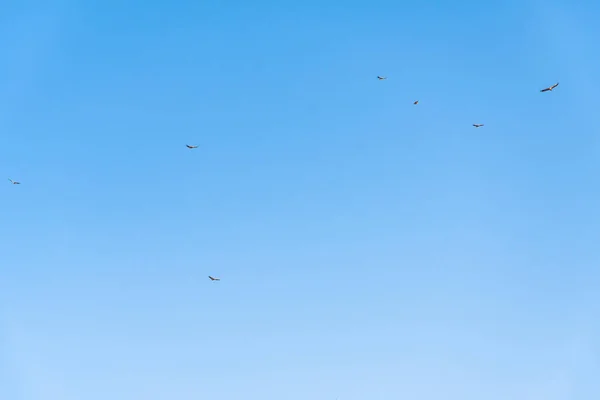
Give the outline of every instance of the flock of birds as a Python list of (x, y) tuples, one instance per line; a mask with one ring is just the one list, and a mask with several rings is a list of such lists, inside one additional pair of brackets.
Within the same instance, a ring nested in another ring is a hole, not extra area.
[[(540, 92), (546, 92), (553, 91), (559, 84), (558, 82), (550, 86), (540, 90)], [(484, 126), (484, 124), (479, 124), (475, 123), (471, 125), (476, 128), (479, 128)], [(386, 76), (377, 76), (377, 79), (381, 81), (384, 80), (388, 79), (387, 78)], [(417, 100), (413, 102), (414, 105), (418, 105), (419, 101), (420, 100)]]
[[(550, 86), (540, 90), (540, 92), (550, 92), (554, 90), (559, 84), (558, 82)], [(208, 275), (208, 277), (212, 282), (220, 281), (220, 278)], [(186, 144), (187, 149), (196, 149), (200, 146), (196, 145), (192, 145)], [(22, 184), (18, 181), (13, 180), (9, 178), (9, 182), (14, 185), (19, 185)], [(472, 127), (479, 128), (485, 126), (482, 124), (474, 123)], [(386, 76), (377, 76), (377, 79), (381, 81), (388, 79)], [(414, 106), (419, 104), (419, 100), (413, 102)]]

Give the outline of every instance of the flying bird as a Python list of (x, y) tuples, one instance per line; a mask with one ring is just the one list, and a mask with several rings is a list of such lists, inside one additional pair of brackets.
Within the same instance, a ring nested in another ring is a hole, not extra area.
[(553, 89), (554, 89), (559, 85), (558, 81), (557, 83), (551, 86), (541, 90), (539, 91), (542, 92), (553, 91)]
[(220, 278), (212, 277), (213, 276), (208, 276), (211, 281), (220, 281)]
[(385, 80), (388, 78), (384, 76), (377, 76), (377, 79), (380, 80)]
[(196, 145), (190, 145), (186, 144), (186, 147), (190, 149), (194, 149), (199, 147)]
[(419, 100), (416, 100), (416, 102), (415, 100), (413, 104), (416, 105), (419, 103)]
[(484, 124), (473, 124), (474, 127), (477, 128), (484, 126)]
[(13, 180), (9, 178), (8, 180), (13, 184), (17, 185), (21, 183), (17, 181), (13, 181)]

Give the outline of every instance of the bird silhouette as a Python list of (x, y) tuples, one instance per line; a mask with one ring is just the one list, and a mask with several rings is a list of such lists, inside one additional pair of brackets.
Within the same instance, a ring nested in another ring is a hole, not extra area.
[(539, 91), (542, 92), (553, 91), (553, 89), (554, 89), (559, 85), (558, 81), (557, 83), (549, 87), (545, 88)]
[(213, 276), (208, 276), (211, 281), (220, 281), (220, 278), (212, 277)]
[(9, 180), (12, 184), (17, 185), (21, 183), (17, 181), (13, 181), (13, 180), (9, 178), (8, 180)]

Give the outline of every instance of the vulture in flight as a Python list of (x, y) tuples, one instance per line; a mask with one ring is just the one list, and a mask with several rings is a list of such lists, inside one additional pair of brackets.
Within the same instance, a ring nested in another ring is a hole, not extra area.
[(13, 181), (13, 180), (9, 178), (8, 180), (13, 184), (17, 185), (21, 183), (17, 181)]
[(477, 128), (484, 126), (484, 124), (473, 124), (474, 127)]
[(553, 89), (554, 89), (559, 85), (558, 81), (557, 83), (549, 87), (545, 88), (539, 91), (542, 92), (553, 91)]
[(213, 276), (208, 276), (211, 281), (220, 281), (220, 278), (212, 277)]
[(190, 145), (186, 144), (186, 147), (190, 149), (194, 149), (199, 147), (196, 145)]
[(413, 104), (416, 105), (419, 103), (419, 100), (416, 100), (416, 102), (415, 100)]
[(384, 76), (383, 76), (377, 76), (378, 81), (379, 80), (384, 80), (388, 78)]

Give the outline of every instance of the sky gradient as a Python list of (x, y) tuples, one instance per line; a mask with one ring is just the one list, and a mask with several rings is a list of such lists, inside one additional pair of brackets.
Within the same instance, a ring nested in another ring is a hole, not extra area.
[[(600, 61), (599, 1), (412, 2), (306, 1), (28, 1), (4, 3), (1, 15), (0, 112), (0, 204), (4, 212), (0, 227), (0, 400), (298, 400), (303, 399), (588, 400), (600, 396), (600, 124), (597, 120)], [(558, 81), (561, 85), (551, 94), (538, 91)]]

